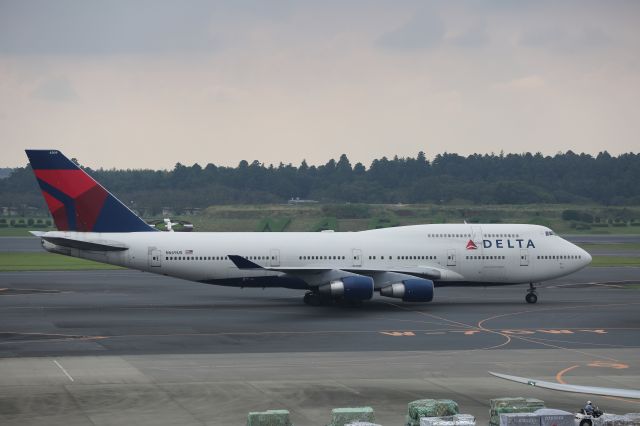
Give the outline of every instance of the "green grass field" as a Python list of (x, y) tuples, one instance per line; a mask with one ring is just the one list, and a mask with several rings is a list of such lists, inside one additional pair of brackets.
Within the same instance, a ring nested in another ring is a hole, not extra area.
[(607, 256), (594, 256), (592, 261), (591, 266), (596, 267), (640, 267), (640, 257), (629, 257)]
[(265, 219), (274, 220), (290, 220), (284, 231), (313, 231), (330, 228), (341, 231), (357, 231), (379, 227), (437, 223), (512, 223), (538, 224), (550, 227), (559, 234), (640, 234), (640, 226), (616, 226), (610, 225), (602, 227), (594, 225), (589, 229), (581, 229), (580, 224), (561, 219), (563, 211), (570, 209), (588, 212), (594, 216), (606, 220), (612, 220), (619, 216), (640, 218), (640, 207), (627, 207), (623, 208), (595, 206), (559, 205), (489, 205), (385, 204), (325, 204), (303, 205), (271, 205), (236, 205), (212, 206), (205, 209), (197, 216), (179, 217), (172, 218), (193, 221), (196, 231), (252, 231), (262, 228)]
[(119, 267), (95, 262), (83, 259), (75, 258), (46, 252), (38, 253), (26, 253), (4, 252), (0, 254), (0, 271), (43, 271), (66, 270), (86, 270), (123, 269)]
[(604, 249), (614, 251), (626, 251), (635, 250), (640, 251), (640, 243), (608, 243), (606, 244), (577, 244), (582, 248), (587, 251), (593, 250)]
[[(380, 227), (438, 223), (511, 223), (537, 224), (547, 226), (559, 234), (606, 234), (611, 235), (640, 234), (640, 206), (615, 207), (611, 206), (556, 204), (510, 205), (430, 204), (345, 204), (320, 204), (298, 205), (275, 204), (253, 205), (218, 205), (205, 208), (198, 215), (170, 217), (173, 221), (184, 220), (194, 223), (194, 231), (237, 232), (247, 232), (282, 229), (286, 231), (316, 231), (328, 228), (341, 231), (356, 231)], [(562, 219), (565, 210), (573, 210), (586, 213), (604, 224), (623, 218), (625, 223), (602, 225), (594, 223), (588, 224)], [(0, 236), (29, 236), (27, 228), (8, 227), (0, 229)], [(6, 220), (17, 220), (26, 221), (30, 218), (12, 218)], [(151, 221), (162, 219), (159, 217), (145, 218)]]

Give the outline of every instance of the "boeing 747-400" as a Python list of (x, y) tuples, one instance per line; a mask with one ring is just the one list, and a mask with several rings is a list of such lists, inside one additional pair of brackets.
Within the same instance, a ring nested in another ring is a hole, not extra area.
[(243, 232), (161, 232), (149, 225), (58, 150), (26, 150), (31, 165), (58, 230), (37, 233), (47, 251), (203, 283), (239, 287), (280, 287), (303, 290), (305, 304), (316, 305), (340, 299), (355, 303), (371, 299), (376, 291), (383, 296), (410, 302), (430, 302), (434, 296), (434, 287), (449, 285), (466, 285), (480, 287), (489, 285), (530, 284), (526, 294), (526, 302), (537, 302), (536, 283), (561, 277), (582, 269), (591, 262), (591, 256), (584, 250), (558, 236), (545, 226), (519, 224), (427, 224), (352, 232), (291, 232), (269, 233)]

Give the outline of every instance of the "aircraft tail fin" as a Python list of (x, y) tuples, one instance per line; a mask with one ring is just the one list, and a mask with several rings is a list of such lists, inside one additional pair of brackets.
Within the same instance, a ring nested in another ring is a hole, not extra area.
[(156, 230), (145, 222), (73, 162), (57, 150), (26, 150), (30, 163), (49, 209), (58, 230), (65, 231), (94, 232), (142, 232)]

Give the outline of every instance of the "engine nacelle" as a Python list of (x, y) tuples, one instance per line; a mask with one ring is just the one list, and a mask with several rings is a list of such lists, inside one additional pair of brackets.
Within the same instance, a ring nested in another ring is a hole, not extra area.
[(373, 296), (374, 288), (374, 282), (372, 278), (364, 276), (348, 276), (338, 280), (332, 281), (327, 284), (318, 287), (318, 291), (322, 294), (328, 295), (334, 298), (342, 298), (350, 300), (368, 300)]
[(407, 302), (428, 302), (433, 299), (434, 291), (434, 286), (431, 280), (416, 278), (414, 279), (406, 279), (399, 283), (394, 283), (380, 289), (380, 294), (383, 296), (395, 298), (399, 298)]

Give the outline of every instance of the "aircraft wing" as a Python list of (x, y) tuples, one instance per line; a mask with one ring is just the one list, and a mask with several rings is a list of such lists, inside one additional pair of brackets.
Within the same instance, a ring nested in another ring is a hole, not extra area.
[(640, 399), (640, 391), (636, 390), (587, 386), (564, 384), (537, 380), (521, 377), (491, 372), (488, 373), (499, 378), (515, 382), (537, 387), (554, 390), (567, 392), (589, 394), (636, 399)]
[[(393, 272), (411, 275), (422, 278), (438, 280), (446, 278), (453, 279), (457, 277), (462, 278), (459, 274), (449, 269), (438, 266), (439, 267), (424, 265), (426, 266), (412, 266), (408, 267), (398, 266), (394, 266), (390, 268), (351, 267), (338, 269), (352, 274), (369, 275), (384, 272)], [(228, 255), (229, 259), (240, 269), (258, 269), (282, 272), (300, 276), (325, 273), (337, 269), (329, 267), (267, 267), (259, 265), (239, 255)]]

